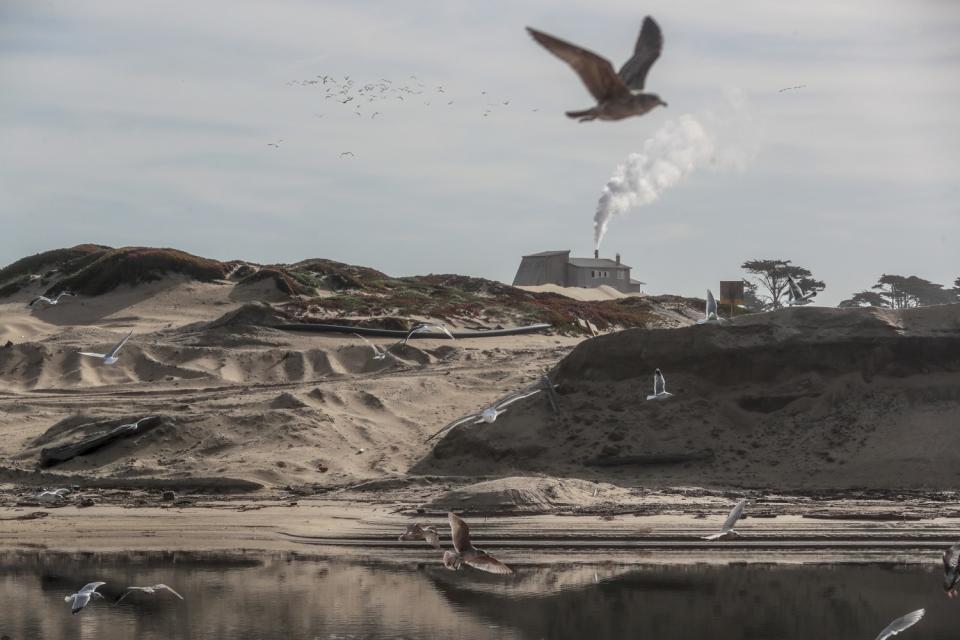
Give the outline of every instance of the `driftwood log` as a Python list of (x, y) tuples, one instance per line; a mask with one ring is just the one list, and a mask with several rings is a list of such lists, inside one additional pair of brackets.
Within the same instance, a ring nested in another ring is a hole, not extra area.
[(106, 432), (91, 436), (75, 443), (45, 448), (41, 449), (40, 456), (40, 467), (49, 467), (88, 453), (101, 448), (121, 439), (136, 435), (140, 435), (149, 431), (163, 423), (163, 418), (159, 416), (152, 416), (139, 421), (137, 425), (128, 424), (115, 427)]
[(692, 453), (674, 453), (639, 455), (613, 456), (599, 456), (586, 461), (587, 466), (605, 467), (635, 465), (661, 465), (676, 464), (694, 461), (712, 460), (715, 456), (711, 451)]

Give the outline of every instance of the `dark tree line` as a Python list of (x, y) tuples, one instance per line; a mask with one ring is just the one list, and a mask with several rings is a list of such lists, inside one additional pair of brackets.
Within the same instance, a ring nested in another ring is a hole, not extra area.
[(781, 308), (789, 297), (788, 292), (788, 277), (792, 277), (804, 292), (821, 292), (825, 287), (825, 282), (815, 279), (810, 270), (804, 267), (792, 264), (791, 260), (777, 259), (753, 259), (743, 263), (740, 267), (752, 275), (752, 280), (745, 279), (745, 300), (744, 307), (752, 311), (762, 311)]
[(948, 289), (941, 285), (916, 276), (903, 276), (884, 273), (870, 290), (862, 291), (841, 302), (839, 307), (866, 307), (871, 306), (898, 309), (960, 302), (960, 276), (955, 280), (953, 289)]

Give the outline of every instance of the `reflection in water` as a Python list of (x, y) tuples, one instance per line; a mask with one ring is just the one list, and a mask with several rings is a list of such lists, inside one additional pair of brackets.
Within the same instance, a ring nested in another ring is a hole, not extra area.
[[(506, 638), (511, 639), (672, 638), (721, 640), (815, 638), (873, 638), (891, 619), (925, 606), (928, 616), (910, 633), (919, 639), (954, 639), (960, 604), (944, 597), (935, 565), (854, 565), (790, 566), (750, 565), (519, 567), (516, 576), (503, 578), (474, 571), (450, 572), (437, 565), (385, 566), (294, 559), (288, 556), (258, 556), (219, 560), (179, 554), (147, 555), (37, 554), (0, 554), (0, 635), (20, 639), (229, 639), (233, 640), (366, 638), (435, 640)], [(93, 579), (108, 582), (101, 590), (108, 599), (95, 602), (75, 617), (62, 598)], [(127, 585), (168, 583), (187, 599), (131, 595), (117, 606), (111, 605)]]

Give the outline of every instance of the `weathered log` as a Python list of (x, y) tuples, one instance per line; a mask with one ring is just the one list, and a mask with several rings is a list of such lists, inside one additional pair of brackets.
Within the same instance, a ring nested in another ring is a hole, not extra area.
[(110, 444), (120, 439), (126, 438), (132, 435), (140, 435), (158, 426), (163, 423), (163, 418), (158, 416), (152, 416), (140, 420), (136, 423), (117, 426), (106, 432), (95, 435), (75, 443), (41, 449), (40, 456), (40, 467), (49, 467), (69, 460), (75, 457), (87, 454)]

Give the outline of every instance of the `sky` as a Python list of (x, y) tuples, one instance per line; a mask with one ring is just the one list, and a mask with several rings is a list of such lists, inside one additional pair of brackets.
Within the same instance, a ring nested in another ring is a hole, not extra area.
[[(612, 219), (600, 250), (605, 257), (619, 252), (648, 292), (702, 296), (720, 280), (741, 278), (740, 263), (751, 258), (789, 258), (828, 284), (818, 302), (831, 305), (873, 284), (882, 273), (916, 275), (949, 285), (960, 275), (960, 128), (960, 3), (949, 0), (891, 1), (729, 2), (512, 0), (481, 2), (440, 1), (148, 0), (2, 0), (0, 9), (0, 265), (43, 250), (84, 243), (174, 247), (208, 257), (273, 263), (320, 257), (373, 267), (394, 275), (461, 273), (511, 282), (523, 254), (569, 248), (575, 256), (590, 256), (594, 247), (593, 217), (603, 188), (620, 164), (678, 117), (696, 116), (718, 137), (717, 154), (733, 153), (738, 162), (703, 162), (651, 202)], [(647, 13), (660, 23), (666, 44), (646, 83), (670, 105), (620, 122), (577, 123), (562, 114), (594, 102), (570, 68), (537, 45), (523, 30), (527, 24), (610, 57), (616, 69), (628, 57)], [(424, 93), (366, 103), (326, 100), (324, 85), (301, 82), (325, 75), (362, 84), (384, 80)], [(710, 116), (729, 109), (729, 96), (739, 95), (735, 121), (717, 124)]]

